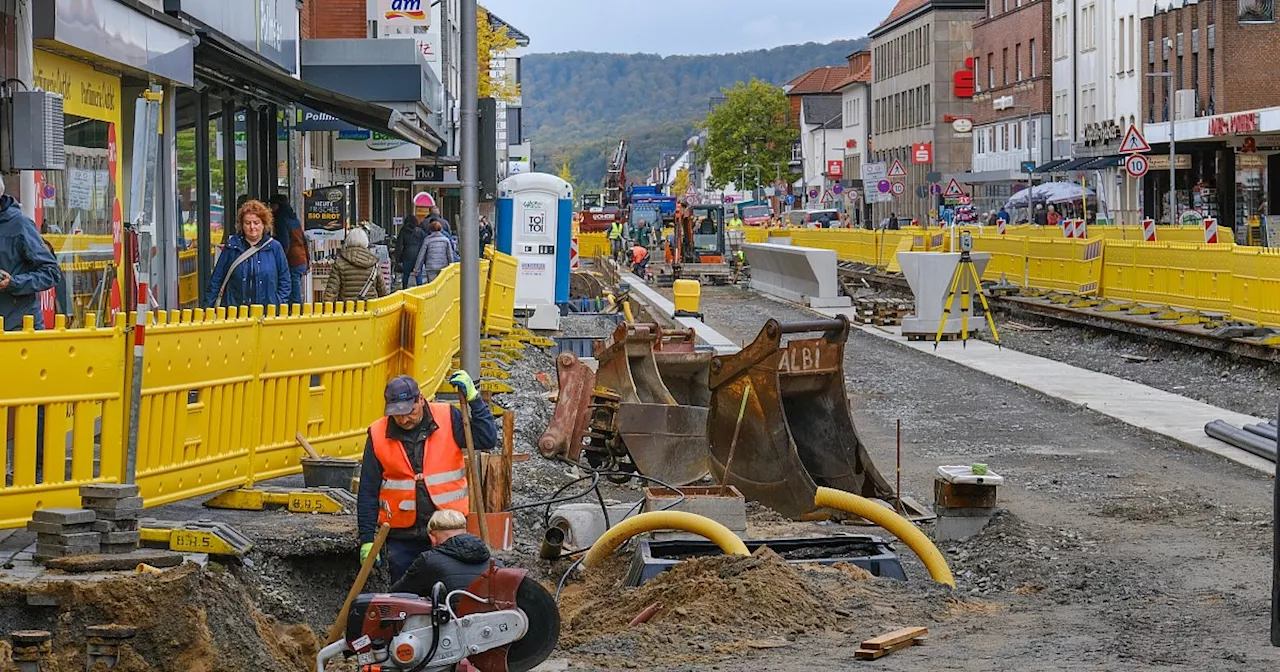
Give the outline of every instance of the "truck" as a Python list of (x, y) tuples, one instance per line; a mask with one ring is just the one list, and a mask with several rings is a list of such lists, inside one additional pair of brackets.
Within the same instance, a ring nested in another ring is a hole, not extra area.
[(659, 213), (659, 218), (664, 222), (669, 222), (673, 219), (676, 207), (677, 199), (673, 196), (664, 195), (659, 187), (655, 185), (633, 185), (628, 188), (628, 200), (633, 210), (640, 205), (646, 208), (656, 208)]
[(752, 202), (739, 205), (739, 216), (743, 221), (746, 226), (764, 226), (768, 224), (772, 215), (772, 208), (768, 203)]

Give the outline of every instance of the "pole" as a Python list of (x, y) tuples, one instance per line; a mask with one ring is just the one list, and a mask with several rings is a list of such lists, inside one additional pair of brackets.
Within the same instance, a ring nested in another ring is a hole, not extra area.
[(1032, 171), (1034, 162), (1031, 139), (1032, 135), (1032, 114), (1034, 110), (1034, 106), (1029, 105), (1027, 109), (1027, 127), (1025, 139), (1027, 146), (1028, 169), (1027, 172), (1027, 197), (1026, 201), (1027, 217), (1027, 222), (1030, 223), (1032, 219), (1032, 182), (1033, 176)]
[(901, 450), (902, 446), (901, 419), (899, 418), (896, 423), (897, 431), (897, 439), (896, 444), (897, 448), (896, 463), (896, 510), (900, 513), (903, 511), (901, 501)]
[(1175, 139), (1176, 131), (1176, 99), (1174, 93), (1174, 81), (1173, 72), (1165, 73), (1168, 78), (1166, 86), (1168, 93), (1169, 108), (1170, 138), (1169, 146), (1170, 150), (1170, 185), (1169, 189), (1170, 225), (1177, 225), (1176, 186), (1176, 143)]
[[(1273, 479), (1273, 574), (1271, 616), (1271, 644), (1275, 647), (1280, 647), (1280, 479)], [(1277, 436), (1277, 448), (1280, 452), (1280, 432)]]
[(461, 89), (460, 112), (462, 129), (461, 150), (462, 211), (459, 218), (459, 241), (462, 277), (460, 291), (461, 306), (460, 349), (461, 367), (477, 380), (480, 374), (479, 351), (480, 336), (478, 218), (479, 199), (478, 78), (477, 0), (461, 0)]
[[(26, 0), (17, 2), (16, 15), (16, 78), (22, 81), (25, 89), (30, 90), (34, 84), (33, 0)], [(21, 210), (25, 216), (34, 219), (37, 199), (34, 171), (21, 171), (18, 180), (19, 187), (17, 196)]]

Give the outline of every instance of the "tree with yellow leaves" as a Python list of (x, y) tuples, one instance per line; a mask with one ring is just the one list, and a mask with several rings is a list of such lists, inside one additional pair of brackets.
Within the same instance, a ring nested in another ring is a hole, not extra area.
[(677, 172), (671, 188), (671, 195), (679, 199), (683, 199), (690, 185), (690, 177), (688, 168), (680, 168)]
[(492, 60), (496, 57), (500, 58), (517, 47), (516, 40), (509, 33), (505, 25), (495, 26), (491, 23), (488, 11), (482, 7), (477, 8), (477, 23), (478, 37), (477, 41), (479, 98), (494, 98), (498, 100), (510, 101), (520, 96), (520, 85), (513, 81), (509, 73), (496, 78), (491, 69)]
[(568, 159), (565, 159), (561, 164), (558, 173), (558, 177), (573, 186), (574, 186), (576, 192), (576, 181), (577, 177), (573, 174), (572, 165)]

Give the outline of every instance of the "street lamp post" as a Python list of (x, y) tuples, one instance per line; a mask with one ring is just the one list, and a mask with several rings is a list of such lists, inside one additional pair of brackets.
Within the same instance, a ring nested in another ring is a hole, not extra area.
[[(1168, 92), (1169, 150), (1169, 158), (1170, 162), (1169, 171), (1170, 178), (1169, 193), (1169, 209), (1170, 225), (1177, 225), (1176, 178), (1176, 100), (1173, 87), (1174, 83), (1174, 73), (1167, 71), (1146, 73), (1146, 77), (1157, 78), (1167, 78), (1166, 88)], [(1164, 48), (1172, 49), (1172, 39), (1166, 37), (1163, 42)]]
[[(1024, 108), (1027, 112), (1026, 116), (1027, 128), (1023, 138), (1027, 148), (1027, 164), (1034, 164), (1031, 139), (1032, 129), (1032, 115), (1035, 109), (1034, 105), (1028, 104), (1023, 105), (1015, 105), (1008, 109), (1020, 110)], [(1032, 220), (1032, 190), (1033, 186), (1032, 181), (1033, 177), (1031, 171), (1034, 165), (1030, 165), (1026, 171), (1027, 175), (1026, 179), (1027, 187), (1027, 221), (1029, 224)]]

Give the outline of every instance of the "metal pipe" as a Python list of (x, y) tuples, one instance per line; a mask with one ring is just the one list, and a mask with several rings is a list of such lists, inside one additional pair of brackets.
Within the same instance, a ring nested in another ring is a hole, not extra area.
[(1205, 434), (1258, 456), (1276, 462), (1277, 446), (1275, 442), (1270, 441), (1220, 420), (1215, 420), (1205, 425)]
[[(1271, 616), (1271, 644), (1275, 647), (1280, 647), (1280, 523), (1280, 482), (1280, 478), (1273, 478), (1273, 561)], [(1280, 435), (1273, 446), (1273, 450), (1280, 454)]]
[(225, 244), (236, 228), (237, 169), (235, 133), (236, 103), (229, 92), (223, 92), (221, 118), (223, 179), (221, 199), (223, 210), (223, 230), (221, 243)]
[(789, 334), (809, 332), (827, 331), (841, 329), (845, 323), (838, 319), (828, 319), (826, 320), (815, 320), (781, 323), (779, 326), (781, 334)]
[(1265, 424), (1253, 424), (1243, 426), (1244, 430), (1262, 437), (1273, 441), (1277, 439), (1277, 428), (1273, 426)]
[(478, 219), (479, 195), (478, 74), (477, 0), (461, 0), (460, 8), (461, 18), (461, 90), (460, 111), (462, 126), (460, 175), (462, 183), (462, 198), (458, 229), (462, 276), (460, 291), (460, 364), (474, 379), (480, 376), (479, 352), (480, 336)]
[[(213, 266), (211, 228), (211, 161), (209, 124), (210, 108), (210, 97), (209, 92), (206, 87), (197, 93), (195, 140), (196, 173), (197, 171), (195, 212), (197, 224), (197, 285), (199, 305), (203, 307), (211, 297), (206, 297), (207, 287), (210, 279)], [(228, 220), (224, 211), (224, 227)]]

